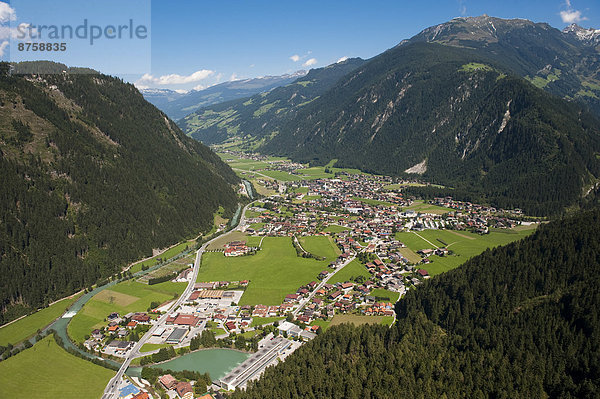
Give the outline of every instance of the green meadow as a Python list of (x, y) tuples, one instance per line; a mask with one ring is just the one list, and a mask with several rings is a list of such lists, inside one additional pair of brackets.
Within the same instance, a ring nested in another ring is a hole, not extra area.
[(0, 398), (59, 398), (63, 399), (100, 398), (110, 378), (114, 376), (115, 372), (70, 354), (57, 345), (52, 336), (48, 336), (30, 348), (0, 363)]
[(262, 245), (262, 249), (254, 255), (235, 257), (225, 257), (222, 253), (210, 252), (203, 255), (200, 270), (197, 281), (241, 280), (246, 279), (250, 282), (241, 300), (239, 305), (253, 305), (257, 304), (272, 305), (281, 304), (287, 294), (295, 292), (297, 288), (316, 279), (320, 271), (327, 267), (328, 262), (298, 257), (289, 237), (265, 237)]
[(26, 339), (36, 335), (37, 331), (44, 328), (62, 315), (65, 311), (81, 294), (65, 299), (64, 299), (46, 308), (40, 310), (15, 322), (0, 328), (0, 345), (5, 346), (9, 343), (14, 345)]
[(325, 257), (327, 262), (331, 262), (335, 260), (341, 253), (341, 252), (334, 243), (332, 238), (328, 236), (307, 236), (303, 237), (299, 237), (300, 243), (305, 250), (315, 255)]
[(454, 254), (442, 257), (434, 255), (430, 256), (432, 263), (422, 266), (431, 276), (439, 274), (457, 267), (472, 257), (481, 253), (487, 249), (506, 244), (518, 240), (527, 236), (536, 230), (532, 228), (523, 230), (505, 229), (493, 229), (489, 234), (481, 235), (469, 232), (449, 230), (426, 230), (419, 232), (398, 232), (395, 237), (413, 251), (429, 248), (435, 249), (435, 247), (445, 247), (454, 252)]
[(368, 280), (371, 276), (365, 266), (355, 259), (347, 265), (341, 270), (336, 273), (328, 282), (331, 284), (334, 284), (340, 282), (344, 282), (352, 280), (357, 277), (363, 276)]

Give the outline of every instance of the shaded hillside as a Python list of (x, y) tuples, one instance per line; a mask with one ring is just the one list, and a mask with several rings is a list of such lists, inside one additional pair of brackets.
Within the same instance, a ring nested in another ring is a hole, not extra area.
[(92, 284), (100, 278), (118, 271), (126, 262), (151, 254), (153, 248), (159, 248), (211, 228), (214, 213), (221, 205), (231, 214), (237, 205), (237, 197), (232, 187), (239, 179), (210, 149), (187, 137), (161, 112), (145, 101), (136, 88), (118, 79), (98, 74), (71, 74), (67, 67), (58, 66), (66, 72), (53, 75), (7, 76), (4, 63), (0, 87), (0, 226), (0, 324), (22, 313)]
[(354, 58), (322, 68), (310, 70), (308, 74), (285, 86), (279, 87), (267, 93), (258, 94), (249, 98), (232, 101), (201, 109), (187, 116), (178, 122), (183, 131), (194, 138), (207, 144), (219, 143), (227, 140), (243, 138), (242, 144), (248, 148), (257, 147), (265, 138), (276, 134), (281, 124), (331, 87), (342, 77), (364, 63), (362, 59)]
[(285, 362), (269, 370), (245, 392), (236, 392), (231, 398), (395, 398), (400, 397), (435, 398), (591, 398), (600, 396), (600, 294), (597, 288), (600, 283), (600, 233), (597, 228), (600, 223), (600, 211), (595, 210), (543, 226), (532, 236), (504, 247), (489, 250), (467, 262), (461, 267), (434, 278), (407, 294), (396, 306), (398, 321), (394, 327), (372, 326), (353, 327), (349, 325), (335, 326), (288, 357)]

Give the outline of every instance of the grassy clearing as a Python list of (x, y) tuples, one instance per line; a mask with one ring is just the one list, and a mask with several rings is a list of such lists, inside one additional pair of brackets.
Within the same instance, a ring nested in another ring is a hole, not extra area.
[(248, 279), (250, 283), (241, 300), (239, 305), (252, 305), (259, 304), (272, 305), (281, 304), (286, 294), (293, 292), (300, 286), (316, 279), (318, 273), (326, 267), (327, 262), (298, 257), (289, 237), (265, 237), (261, 251), (252, 256), (232, 257), (226, 257), (219, 253), (207, 253), (203, 256), (200, 270), (197, 281), (239, 280)]
[(320, 326), (322, 330), (322, 332), (325, 332), (329, 327), (331, 323), (331, 321), (319, 320), (315, 320), (310, 323), (311, 326), (316, 325)]
[(414, 201), (412, 205), (403, 210), (412, 210), (416, 212), (425, 213), (438, 214), (442, 214), (449, 213), (450, 209), (426, 203), (421, 200)]
[(145, 312), (152, 302), (165, 302), (174, 298), (174, 296), (182, 293), (186, 286), (186, 283), (178, 283), (168, 282), (152, 285), (148, 285), (133, 281), (127, 281), (114, 286), (109, 290), (104, 290), (97, 294), (88, 301), (77, 315), (74, 316), (68, 326), (68, 332), (70, 337), (76, 342), (83, 342), (85, 335), (89, 335), (93, 329), (102, 327), (106, 325), (105, 318), (112, 312), (117, 312), (122, 315), (132, 312), (141, 311)]
[(69, 354), (57, 345), (52, 336), (49, 336), (23, 352), (0, 363), (0, 397), (5, 398), (57, 398), (74, 399), (84, 397), (92, 398), (101, 396), (106, 385), (115, 372)]
[(370, 274), (365, 266), (355, 259), (346, 266), (341, 270), (336, 273), (328, 282), (331, 284), (342, 282), (350, 281), (359, 276), (363, 276), (368, 279), (372, 276)]
[(519, 231), (511, 230), (492, 230), (489, 234), (481, 235), (463, 231), (459, 232), (448, 230), (426, 230), (422, 231), (417, 234), (410, 232), (401, 232), (396, 234), (396, 238), (402, 242), (413, 251), (428, 248), (435, 248), (425, 240), (427, 240), (436, 246), (441, 247), (445, 246), (438, 240), (441, 240), (448, 244), (447, 247), (455, 254), (450, 256), (441, 257), (433, 255), (430, 258), (433, 262), (427, 265), (423, 265), (422, 268), (428, 271), (431, 276), (439, 274), (457, 267), (472, 257), (479, 254), (488, 248), (493, 248), (497, 246), (504, 245), (525, 237), (533, 232), (533, 229)]
[(349, 323), (353, 324), (357, 326), (365, 324), (377, 324), (382, 323), (386, 320), (386, 316), (368, 316), (349, 314), (336, 314), (331, 321), (330, 325), (332, 326), (345, 323)]
[(412, 263), (416, 263), (420, 262), (421, 258), (416, 252), (407, 247), (408, 248), (402, 248), (398, 250), (408, 261)]
[(333, 233), (338, 233), (344, 231), (350, 230), (349, 228), (337, 225), (329, 225), (323, 230), (324, 232)]
[(272, 323), (276, 321), (279, 321), (285, 319), (282, 317), (263, 317), (265, 318), (258, 317), (254, 317), (252, 320), (251, 327), (254, 327), (266, 324)]
[(0, 345), (5, 346), (9, 343), (14, 345), (24, 340), (33, 336), (37, 333), (38, 329), (41, 330), (63, 314), (68, 307), (78, 299), (81, 293), (71, 298), (64, 299), (50, 306), (15, 322), (0, 328)]
[(305, 250), (315, 255), (325, 257), (327, 262), (330, 262), (336, 259), (341, 253), (339, 249), (334, 243), (332, 238), (328, 236), (307, 236), (305, 237), (300, 237), (299, 239), (300, 243)]
[(153, 344), (147, 343), (143, 345), (140, 350), (141, 353), (145, 352), (149, 352), (155, 350), (172, 346), (173, 345), (165, 344)]
[(377, 301), (387, 302), (391, 302), (392, 304), (398, 301), (400, 293), (382, 289), (373, 289), (369, 295), (373, 296), (377, 298), (388, 298), (386, 299), (380, 299)]

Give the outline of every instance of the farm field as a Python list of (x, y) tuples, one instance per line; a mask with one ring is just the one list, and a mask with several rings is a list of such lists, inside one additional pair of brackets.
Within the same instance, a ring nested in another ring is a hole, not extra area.
[(335, 260), (341, 253), (341, 252), (334, 243), (332, 238), (328, 236), (307, 236), (303, 237), (299, 237), (300, 243), (305, 250), (315, 255), (325, 257), (327, 262), (331, 262)]
[(74, 316), (68, 326), (68, 333), (71, 339), (76, 342), (83, 342), (85, 335), (89, 335), (92, 330), (106, 325), (105, 318), (112, 312), (117, 312), (122, 315), (132, 312), (145, 312), (152, 302), (157, 302), (161, 303), (172, 299), (184, 291), (187, 283), (180, 283), (166, 282), (153, 285), (149, 285), (134, 281), (127, 281), (118, 284), (97, 294), (85, 304), (83, 308)]
[(138, 280), (142, 282), (146, 282), (151, 279), (154, 278), (165, 276), (174, 272), (178, 272), (186, 268), (191, 264), (193, 265), (196, 255), (194, 251), (188, 255), (184, 257), (178, 259), (163, 266), (158, 269), (146, 274)]
[(376, 200), (372, 199), (367, 199), (353, 196), (352, 199), (358, 201), (374, 206), (381, 205), (388, 207), (393, 207), (398, 205), (385, 201)]
[(253, 256), (226, 257), (221, 253), (213, 252), (204, 254), (197, 281), (204, 281), (239, 280), (248, 279), (250, 283), (240, 301), (240, 305), (253, 305), (257, 304), (272, 305), (281, 304), (286, 294), (293, 292), (300, 286), (316, 279), (319, 272), (326, 268), (328, 262), (298, 257), (289, 237), (265, 237), (262, 246), (262, 250)]
[(35, 335), (38, 329), (42, 329), (48, 325), (63, 314), (67, 308), (79, 298), (80, 294), (70, 298), (64, 299), (48, 307), (38, 311), (15, 322), (0, 328), (0, 345), (5, 346), (9, 343), (14, 345), (22, 341)]
[[(228, 234), (217, 238), (217, 239), (207, 246), (207, 250), (223, 250), (225, 244), (234, 241), (246, 241), (247, 245), (252, 246), (258, 245), (259, 240), (260, 242), (260, 237), (255, 237), (249, 236), (242, 232), (234, 231)], [(249, 211), (245, 214), (248, 216)]]
[(489, 234), (481, 235), (464, 231), (442, 230), (425, 230), (417, 233), (413, 232), (398, 232), (395, 237), (413, 251), (429, 248), (446, 247), (455, 254), (442, 257), (434, 255), (430, 256), (432, 263), (420, 267), (427, 270), (430, 275), (436, 275), (457, 267), (472, 257), (479, 254), (488, 248), (494, 248), (494, 247), (507, 244), (525, 237), (534, 232), (534, 228), (526, 230), (492, 230)]
[(350, 281), (359, 276), (363, 276), (368, 280), (371, 276), (365, 266), (355, 259), (346, 266), (341, 270), (336, 273), (327, 283), (334, 284), (339, 282), (344, 283), (342, 282)]
[(349, 228), (333, 224), (328, 226), (322, 231), (326, 232), (333, 233), (338, 233), (344, 231), (350, 230)]
[(0, 363), (0, 398), (56, 398), (75, 399), (84, 397), (91, 398), (100, 398), (106, 385), (115, 372), (74, 356), (62, 349), (54, 340), (53, 336), (48, 336), (30, 348)]
[(404, 211), (408, 210), (412, 210), (416, 212), (425, 213), (438, 214), (442, 215), (451, 211), (451, 209), (447, 208), (441, 207), (427, 203), (422, 200), (416, 200), (410, 206), (403, 209)]
[(391, 291), (384, 289), (373, 289), (369, 295), (378, 298), (388, 298), (387, 300), (383, 299), (384, 300), (375, 300), (378, 302), (390, 302), (393, 304), (398, 301), (399, 297), (400, 294), (397, 292)]

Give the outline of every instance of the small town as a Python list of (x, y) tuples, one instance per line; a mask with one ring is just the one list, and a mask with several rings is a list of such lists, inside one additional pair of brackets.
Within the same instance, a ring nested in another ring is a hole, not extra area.
[[(265, 237), (289, 238), (298, 257), (323, 261), (327, 258), (303, 248), (304, 239), (317, 237), (329, 243), (336, 254), (313, 279), (288, 292), (279, 304), (239, 304), (246, 291), (253, 283), (252, 279), (225, 281), (194, 281), (194, 264), (179, 271), (172, 281), (189, 283), (192, 290), (184, 297), (178, 298), (176, 307), (172, 307), (174, 300), (159, 304), (145, 312), (122, 314), (115, 312), (106, 315), (106, 326), (92, 330), (84, 344), (87, 351), (113, 359), (137, 358), (140, 365), (162, 361), (198, 348), (198, 340), (207, 340), (214, 347), (231, 347), (251, 354), (222, 377), (210, 381), (205, 392), (194, 387), (195, 381), (180, 381), (171, 374), (158, 375), (154, 384), (142, 378), (120, 381), (121, 398), (155, 397), (158, 387), (171, 398), (218, 397), (224, 392), (246, 388), (248, 382), (259, 378), (265, 369), (282, 361), (302, 344), (315, 338), (337, 315), (391, 325), (395, 319), (394, 305), (398, 299), (430, 277), (430, 267), (454, 256), (452, 244), (439, 238), (433, 242), (421, 235), (431, 231), (445, 231), (462, 238), (483, 237), (489, 233), (533, 224), (524, 220), (520, 210), (502, 210), (444, 197), (424, 201), (403, 195), (399, 187), (415, 182), (398, 181), (389, 177), (361, 174), (339, 173), (335, 177), (285, 182), (259, 178), (256, 183), (276, 193), (250, 203), (245, 212), (245, 222), (239, 226), (234, 239), (207, 249), (207, 253), (229, 259), (249, 259), (261, 253)], [(269, 162), (267, 169), (301, 175), (304, 166), (289, 162)], [(340, 282), (333, 278), (351, 263), (363, 271)], [(423, 240), (426, 246), (411, 250), (399, 237), (403, 234)], [(145, 345), (157, 348), (148, 352), (135, 351), (136, 344), (146, 334)], [(259, 155), (243, 155), (248, 159), (262, 160)], [(226, 229), (223, 223), (217, 231)], [(176, 351), (167, 353), (170, 346)]]

